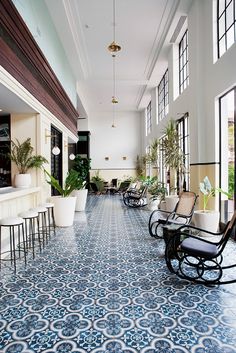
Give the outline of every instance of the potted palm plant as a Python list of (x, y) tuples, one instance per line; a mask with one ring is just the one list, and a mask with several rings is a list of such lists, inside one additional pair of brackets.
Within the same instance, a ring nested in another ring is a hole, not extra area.
[[(180, 193), (183, 188), (183, 177), (185, 169), (184, 160), (184, 156), (179, 144), (179, 135), (177, 130), (175, 121), (170, 120), (166, 127), (164, 132), (165, 136), (162, 140), (161, 145), (161, 149), (164, 153), (164, 162), (170, 173), (172, 184), (171, 182), (170, 189), (172, 190), (176, 190), (178, 189)], [(166, 208), (168, 211), (172, 211), (178, 201), (178, 195), (171, 195), (166, 197)], [(177, 186), (177, 174), (179, 183)]]
[(77, 189), (78, 185), (78, 174), (75, 170), (71, 169), (68, 173), (63, 188), (60, 184), (59, 181), (52, 176), (49, 172), (44, 169), (45, 174), (47, 183), (53, 187), (59, 192), (60, 196), (53, 197), (54, 209), (55, 222), (56, 226), (63, 227), (67, 227), (73, 224), (75, 208), (76, 201), (76, 197), (72, 196), (72, 192)]
[(19, 173), (15, 175), (15, 182), (14, 180), (15, 187), (26, 188), (30, 186), (31, 182), (31, 175), (27, 172), (31, 169), (36, 168), (42, 168), (43, 164), (49, 162), (43, 156), (39, 155), (33, 155), (33, 148), (31, 144), (31, 140), (32, 139), (28, 138), (23, 142), (21, 144), (17, 138), (16, 141), (11, 141), (10, 149), (7, 156), (11, 161), (15, 163)]
[(217, 192), (220, 193), (220, 192), (224, 194), (229, 197), (231, 196), (230, 194), (224, 191), (220, 188), (216, 188), (212, 187), (208, 177), (206, 175), (202, 182), (200, 182), (199, 189), (203, 196), (203, 209), (194, 211), (194, 222), (195, 226), (201, 228), (201, 229), (205, 229), (214, 233), (216, 233), (218, 228), (219, 223), (219, 219), (220, 213), (216, 210), (212, 210), (208, 209), (208, 204), (210, 199), (215, 196)]
[(87, 158), (82, 158), (81, 156), (77, 155), (76, 154), (75, 160), (74, 158), (72, 169), (76, 171), (78, 175), (77, 189), (73, 191), (73, 196), (76, 196), (76, 203), (75, 210), (78, 211), (84, 211), (85, 209), (88, 191), (88, 189), (86, 189), (86, 186), (88, 179), (89, 172), (90, 168), (91, 160)]

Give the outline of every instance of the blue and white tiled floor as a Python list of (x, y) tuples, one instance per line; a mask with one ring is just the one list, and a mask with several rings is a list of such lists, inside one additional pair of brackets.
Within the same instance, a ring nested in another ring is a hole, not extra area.
[[(209, 288), (178, 279), (167, 270), (163, 256), (163, 242), (152, 238), (148, 235), (147, 222), (150, 212), (144, 209), (129, 209), (123, 205), (120, 195), (89, 196), (86, 214), (77, 213), (73, 228), (57, 229), (57, 235), (52, 238), (42, 254), (29, 261), (25, 271), (23, 264), (18, 270), (17, 275), (9, 274), (2, 275), (0, 285), (0, 352), (9, 353), (57, 353), (134, 353), (138, 352), (147, 353), (236, 353), (236, 290), (234, 285)], [(236, 243), (232, 243), (234, 248), (236, 254)]]

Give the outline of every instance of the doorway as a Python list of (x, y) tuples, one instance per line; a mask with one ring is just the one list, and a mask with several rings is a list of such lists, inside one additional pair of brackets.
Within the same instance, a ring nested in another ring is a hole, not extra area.
[(229, 198), (225, 195), (221, 193), (220, 195), (221, 201), (221, 221), (226, 224), (231, 218), (236, 206), (236, 194), (235, 190), (236, 180), (235, 168), (236, 164), (235, 154), (236, 138), (236, 131), (235, 127), (236, 117), (236, 86), (220, 98), (219, 102), (220, 114), (220, 167), (220, 185), (223, 190), (228, 192), (231, 196)]
[[(51, 174), (52, 176), (59, 181), (60, 185), (64, 184), (63, 183), (62, 170), (62, 132), (57, 129), (52, 125), (51, 126)], [(58, 191), (55, 188), (51, 187), (51, 196), (55, 196), (59, 195)], [(60, 153), (58, 154), (53, 154), (52, 151), (55, 146), (59, 147)]]

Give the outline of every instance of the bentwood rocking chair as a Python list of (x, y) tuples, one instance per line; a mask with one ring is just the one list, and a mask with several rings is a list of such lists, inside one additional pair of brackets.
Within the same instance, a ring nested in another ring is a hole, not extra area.
[[(225, 249), (226, 245), (234, 231), (234, 228), (236, 224), (236, 211), (235, 211), (231, 220), (225, 228), (223, 232), (219, 233), (214, 233), (188, 225), (180, 227), (173, 236), (169, 238), (169, 240), (166, 246), (165, 257), (167, 266), (169, 270), (181, 278), (208, 285), (217, 284), (226, 284), (236, 282), (235, 270), (231, 271), (226, 271), (236, 266), (236, 261), (232, 263), (233, 262), (228, 254), (224, 258)], [(215, 242), (205, 239), (206, 235), (214, 236), (221, 239)], [(202, 237), (195, 236), (190, 233), (201, 231)]]
[(172, 212), (165, 211), (160, 209), (161, 210), (154, 210), (151, 214), (149, 220), (149, 231), (150, 235), (157, 238), (163, 238), (162, 231), (162, 227), (167, 225), (174, 224), (178, 225), (189, 224), (192, 218), (197, 198), (197, 195), (193, 192), (185, 191), (180, 194), (179, 200), (175, 208)]
[(134, 188), (128, 189), (123, 195), (123, 200), (125, 205), (134, 208), (141, 207), (147, 205), (146, 200), (147, 186), (140, 184), (140, 185), (138, 188), (137, 186)]

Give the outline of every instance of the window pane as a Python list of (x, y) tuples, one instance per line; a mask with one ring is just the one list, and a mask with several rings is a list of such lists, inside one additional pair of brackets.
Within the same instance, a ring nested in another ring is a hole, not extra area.
[(226, 13), (226, 23), (227, 29), (233, 24), (234, 20), (233, 4), (233, 3), (232, 1), (228, 7), (227, 6)]
[(233, 26), (228, 30), (227, 35), (227, 50), (234, 42), (234, 26)]
[(219, 0), (219, 17), (221, 15), (225, 8), (225, 0)]
[(219, 38), (220, 38), (224, 35), (225, 31), (225, 16), (222, 16), (219, 21)]
[(167, 69), (161, 80), (158, 86), (158, 119), (159, 121), (163, 119), (165, 116), (167, 111), (165, 108), (168, 104), (168, 71)]
[(219, 45), (219, 51), (220, 57), (224, 54), (226, 50), (225, 43), (225, 36), (220, 40)]
[(218, 57), (221, 57), (225, 52), (236, 40), (236, 34), (235, 36), (236, 31), (235, 26), (236, 28), (236, 0), (218, 0), (217, 14), (218, 36)]

